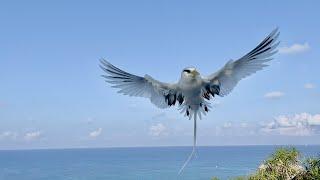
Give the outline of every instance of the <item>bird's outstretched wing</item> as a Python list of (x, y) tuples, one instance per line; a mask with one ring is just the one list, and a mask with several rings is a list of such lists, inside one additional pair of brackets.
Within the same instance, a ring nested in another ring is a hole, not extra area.
[[(207, 85), (209, 91), (211, 86), (216, 88), (213, 89), (219, 88), (219, 92), (217, 94), (221, 96), (224, 96), (230, 93), (240, 80), (262, 69), (267, 66), (266, 62), (272, 60), (271, 56), (277, 53), (276, 47), (280, 44), (277, 40), (280, 34), (277, 28), (270, 33), (258, 46), (244, 56), (239, 59), (235, 61), (231, 60), (226, 63), (224, 67), (215, 73), (210, 75), (205, 78), (209, 83)], [(207, 94), (211, 93), (210, 91)]]
[(121, 89), (117, 92), (125, 95), (149, 98), (151, 102), (160, 108), (165, 108), (170, 106), (175, 105), (176, 101), (181, 105), (184, 100), (182, 94), (177, 91), (177, 85), (175, 84), (164, 83), (156, 80), (151, 77), (152, 76), (146, 75), (143, 77), (137, 76), (124, 71), (116, 67), (107, 61), (102, 58), (100, 66), (107, 74), (102, 76), (106, 79), (106, 82), (113, 84), (112, 87)]

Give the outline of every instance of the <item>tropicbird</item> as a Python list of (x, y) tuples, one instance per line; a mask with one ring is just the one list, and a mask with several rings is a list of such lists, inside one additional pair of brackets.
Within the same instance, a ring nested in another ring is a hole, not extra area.
[(239, 59), (229, 61), (218, 71), (208, 76), (201, 76), (195, 67), (189, 67), (182, 70), (180, 80), (175, 83), (165, 83), (157, 80), (148, 75), (143, 76), (138, 76), (127, 72), (113, 65), (109, 62), (103, 59), (101, 59), (100, 67), (105, 71), (106, 75), (102, 75), (108, 83), (112, 84), (112, 87), (121, 89), (117, 92), (125, 95), (149, 98), (153, 104), (160, 108), (165, 108), (173, 106), (176, 104), (180, 105), (178, 109), (190, 119), (194, 118), (194, 129), (193, 148), (191, 154), (181, 168), (179, 174), (182, 172), (185, 167), (195, 154), (197, 129), (197, 117), (201, 118), (202, 114), (205, 115), (209, 111), (211, 107), (208, 101), (216, 95), (217, 95), (222, 97), (230, 93), (240, 80), (262, 69), (268, 65), (265, 63), (273, 59), (272, 56), (277, 53), (276, 49), (280, 42), (277, 40), (280, 33), (277, 27), (256, 47), (248, 53)]

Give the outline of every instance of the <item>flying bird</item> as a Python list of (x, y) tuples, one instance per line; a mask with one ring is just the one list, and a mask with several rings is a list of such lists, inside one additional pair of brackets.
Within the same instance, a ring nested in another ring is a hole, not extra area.
[(211, 107), (209, 101), (217, 95), (222, 97), (228, 95), (234, 88), (240, 80), (268, 66), (266, 63), (271, 60), (273, 55), (277, 53), (276, 49), (280, 42), (277, 40), (280, 33), (277, 27), (256, 47), (242, 57), (236, 60), (230, 60), (219, 70), (214, 73), (207, 76), (203, 76), (193, 67), (183, 68), (179, 81), (175, 83), (166, 83), (157, 80), (148, 75), (138, 76), (127, 72), (113, 65), (109, 62), (103, 59), (101, 61), (100, 67), (104, 70), (106, 74), (102, 75), (108, 83), (112, 84), (112, 87), (119, 89), (118, 93), (131, 96), (142, 97), (149, 98), (153, 104), (160, 108), (166, 108), (178, 105), (178, 110), (190, 119), (194, 119), (194, 129), (193, 148), (191, 154), (183, 165), (178, 174), (180, 174), (189, 161), (190, 161), (195, 153), (197, 129), (197, 118), (201, 119), (202, 115), (206, 115), (210, 110)]

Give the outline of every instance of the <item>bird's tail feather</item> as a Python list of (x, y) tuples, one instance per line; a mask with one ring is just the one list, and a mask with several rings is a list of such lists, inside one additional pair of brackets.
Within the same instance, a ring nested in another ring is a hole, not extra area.
[[(205, 115), (206, 115), (208, 111), (212, 108), (209, 102), (203, 101), (198, 105), (200, 106), (191, 106), (187, 104), (184, 103), (180, 105), (178, 109), (180, 112), (181, 113), (188, 117), (190, 121), (193, 118), (197, 118), (202, 119), (202, 114)], [(197, 116), (199, 117), (194, 117)]]
[(193, 144), (192, 152), (191, 153), (183, 165), (179, 171), (179, 173), (177, 174), (181, 175), (181, 173), (182, 173), (184, 169), (193, 157), (196, 156), (196, 145), (197, 129), (197, 113), (199, 112), (195, 111), (194, 114), (194, 129)]

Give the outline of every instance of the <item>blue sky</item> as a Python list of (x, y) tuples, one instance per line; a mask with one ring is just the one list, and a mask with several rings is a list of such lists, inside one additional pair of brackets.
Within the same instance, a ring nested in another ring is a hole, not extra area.
[(90, 1), (54, 1), (50, 2), (36, 1), (27, 1), (21, 2), (7, 1), (0, 4), (0, 18), (0, 149), (88, 147), (135, 146), (176, 146), (192, 144), (192, 122), (186, 119), (174, 108), (162, 110), (153, 106), (148, 99), (127, 97), (116, 93), (100, 76), (103, 72), (98, 67), (99, 59), (104, 58), (129, 72), (139, 75), (148, 74), (161, 81), (176, 82), (183, 67), (194, 66), (204, 75), (214, 72), (230, 59), (237, 59), (253, 48), (269, 33), (276, 27), (280, 27), (280, 51), (268, 68), (240, 82), (229, 96), (217, 99), (212, 102), (215, 108), (199, 123), (199, 145), (287, 144), (320, 144), (320, 81), (319, 76), (320, 56), (319, 47), (320, 41), (319, 2), (315, 1), (302, 2), (282, 1), (269, 1), (262, 4), (255, 1), (238, 2), (190, 1)]

